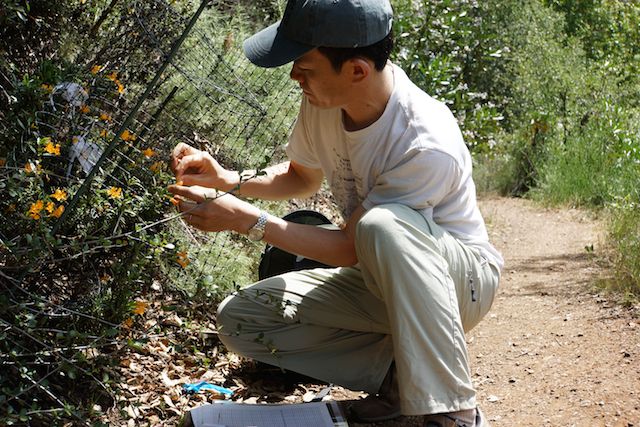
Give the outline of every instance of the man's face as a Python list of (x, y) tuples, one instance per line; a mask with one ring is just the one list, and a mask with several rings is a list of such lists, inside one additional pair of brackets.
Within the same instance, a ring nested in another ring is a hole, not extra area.
[(298, 82), (304, 93), (312, 105), (323, 108), (331, 108), (343, 106), (348, 102), (350, 85), (351, 81), (347, 73), (343, 71), (337, 73), (326, 56), (320, 53), (317, 49), (313, 49), (295, 61), (294, 62), (290, 73), (290, 77)]

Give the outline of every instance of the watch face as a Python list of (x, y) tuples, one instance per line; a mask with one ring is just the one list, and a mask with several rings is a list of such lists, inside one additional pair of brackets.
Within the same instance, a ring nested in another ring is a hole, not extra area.
[(248, 231), (247, 237), (251, 240), (254, 241), (258, 241), (262, 239), (264, 235), (264, 230), (253, 228)]

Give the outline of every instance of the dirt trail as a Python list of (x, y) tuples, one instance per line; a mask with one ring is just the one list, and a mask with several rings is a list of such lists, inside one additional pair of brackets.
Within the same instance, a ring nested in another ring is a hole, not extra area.
[(543, 209), (525, 200), (497, 198), (483, 201), (481, 207), (488, 224), (492, 241), (504, 255), (506, 263), (498, 297), (489, 315), (468, 337), (470, 356), (479, 402), (493, 426), (640, 426), (640, 320), (627, 310), (594, 293), (592, 283), (602, 274), (593, 257), (584, 247), (593, 245), (597, 253), (600, 249), (601, 231), (599, 224), (580, 211)]

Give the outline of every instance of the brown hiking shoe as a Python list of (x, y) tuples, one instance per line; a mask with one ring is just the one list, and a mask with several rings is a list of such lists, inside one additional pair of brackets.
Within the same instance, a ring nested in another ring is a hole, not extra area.
[(479, 408), (462, 411), (452, 413), (436, 414), (425, 415), (422, 420), (425, 422), (424, 427), (490, 427), (488, 423), (484, 418)]
[(401, 415), (397, 377), (395, 368), (395, 364), (392, 364), (387, 373), (376, 395), (370, 395), (364, 399), (353, 402), (347, 408), (349, 420), (360, 422), (376, 422), (394, 419)]

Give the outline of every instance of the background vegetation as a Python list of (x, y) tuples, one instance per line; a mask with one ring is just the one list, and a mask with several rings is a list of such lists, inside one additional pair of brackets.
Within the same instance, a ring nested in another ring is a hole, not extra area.
[[(180, 34), (198, 2), (178, 0), (149, 14), (143, 4), (132, 0), (71, 0), (56, 2), (37, 0), (0, 0), (0, 274), (0, 425), (100, 417), (92, 403), (109, 403), (118, 395), (118, 380), (109, 375), (123, 348), (135, 348), (148, 334), (162, 330), (143, 330), (141, 314), (160, 289), (186, 300), (207, 304), (209, 310), (235, 286), (252, 281), (258, 251), (231, 234), (212, 238), (186, 235), (163, 188), (172, 180), (164, 162), (176, 141), (185, 140), (215, 152), (228, 167), (253, 168), (282, 156), (280, 146), (295, 115), (297, 95), (285, 68), (262, 74), (242, 60), (240, 41), (254, 30), (274, 21), (282, 12), (283, 1), (213, 1), (177, 59), (130, 128), (137, 140), (126, 141), (114, 151), (111, 165), (93, 181), (88, 191), (59, 226), (56, 222), (86, 178), (77, 168), (69, 178), (66, 159), (74, 144), (73, 134), (60, 131), (80, 124), (91, 129), (93, 139), (112, 137), (163, 61), (162, 54)], [(609, 219), (614, 278), (606, 284), (618, 290), (626, 303), (637, 301), (640, 289), (640, 118), (638, 69), (640, 62), (640, 5), (622, 0), (486, 0), (394, 0), (397, 47), (394, 58), (424, 90), (447, 103), (458, 118), (476, 164), (476, 180), (480, 190), (535, 198), (547, 204), (578, 206), (601, 212)], [(90, 112), (63, 123), (50, 109), (51, 89), (63, 82), (74, 82), (86, 88), (94, 99)], [(157, 35), (154, 42), (137, 26), (142, 15), (146, 31)], [(283, 213), (287, 208), (278, 204), (269, 209)]]

